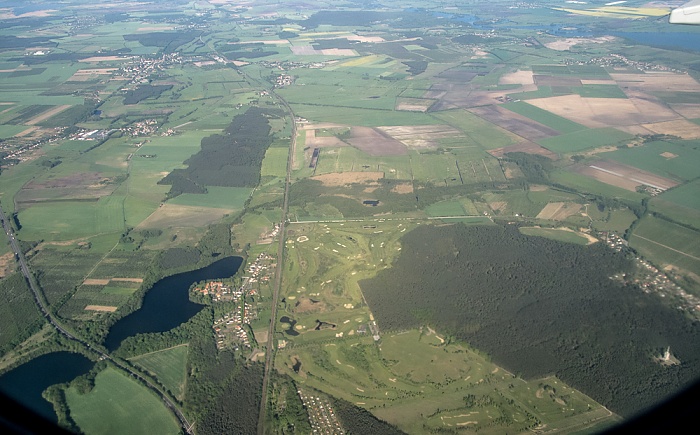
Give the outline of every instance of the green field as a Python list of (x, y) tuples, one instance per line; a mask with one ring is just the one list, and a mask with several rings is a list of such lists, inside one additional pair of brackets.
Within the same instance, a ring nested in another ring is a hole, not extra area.
[(146, 434), (178, 434), (180, 429), (176, 419), (165, 406), (161, 400), (145, 387), (114, 369), (108, 368), (97, 375), (94, 388), (87, 394), (81, 395), (73, 388), (69, 388), (65, 394), (71, 417), (85, 434), (115, 433)]
[(490, 123), (465, 110), (453, 110), (436, 113), (433, 116), (442, 122), (447, 123), (465, 133), (468, 138), (483, 149), (486, 150), (512, 145), (518, 141), (519, 137), (505, 130), (500, 127)]
[(242, 210), (245, 202), (251, 195), (252, 189), (248, 188), (224, 187), (208, 186), (206, 194), (192, 194), (184, 193), (168, 201), (168, 203), (173, 204), (188, 206), (219, 208), (231, 210)]
[(559, 153), (572, 153), (594, 148), (610, 145), (615, 145), (624, 143), (633, 139), (634, 136), (613, 128), (599, 128), (573, 132), (554, 137), (542, 139), (538, 143), (551, 151)]
[(19, 133), (28, 129), (29, 127), (21, 125), (14, 125), (4, 124), (0, 126), (0, 139), (5, 139), (13, 136)]
[(596, 194), (608, 197), (624, 199), (634, 202), (640, 202), (645, 196), (645, 195), (610, 185), (580, 174), (563, 170), (556, 170), (550, 174), (550, 179), (555, 182), (574, 189), (581, 192)]
[(539, 236), (567, 243), (572, 243), (580, 245), (585, 245), (589, 244), (589, 240), (576, 232), (563, 229), (546, 228), (534, 227), (521, 227), (519, 229), (521, 233), (529, 236)]
[(590, 84), (579, 87), (575, 87), (572, 89), (575, 93), (580, 95), (585, 98), (627, 98), (627, 96), (617, 85), (597, 84)]
[(560, 132), (561, 134), (570, 133), (586, 129), (586, 127), (562, 117), (540, 108), (524, 102), (512, 102), (502, 105), (502, 106), (514, 112), (527, 117)]
[(460, 201), (454, 200), (449, 201), (442, 201), (431, 205), (424, 210), (430, 216), (461, 216), (466, 214), (464, 209)]
[(284, 177), (286, 176), (287, 162), (289, 153), (289, 149), (286, 147), (270, 147), (267, 151), (261, 167), (261, 176), (266, 177), (264, 176)]
[(697, 242), (700, 238), (700, 232), (691, 230), (661, 219), (646, 216), (635, 229), (630, 240), (630, 246), (654, 263), (662, 266), (671, 265), (700, 276), (700, 246)]
[[(647, 143), (642, 146), (622, 149), (605, 154), (606, 158), (618, 161), (658, 175), (676, 180), (692, 180), (700, 175), (700, 152), (697, 141), (658, 141)], [(677, 157), (668, 158), (660, 154), (668, 153)]]
[(186, 365), (188, 348), (186, 344), (131, 358), (131, 361), (142, 367), (152, 374), (177, 398), (181, 400), (184, 399), (186, 375)]

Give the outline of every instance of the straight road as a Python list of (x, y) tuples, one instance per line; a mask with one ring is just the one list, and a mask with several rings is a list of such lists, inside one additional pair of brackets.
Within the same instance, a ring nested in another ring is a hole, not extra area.
[(265, 356), (265, 363), (261, 399), (257, 432), (260, 435), (264, 435), (265, 416), (270, 375), (274, 364), (274, 341), (279, 294), (281, 289), (287, 218), (288, 212), (289, 190), (291, 182), (291, 178), (293, 155), (296, 145), (297, 127), (293, 112), (286, 101), (273, 92), (273, 93), (285, 107), (292, 120), (292, 127), (291, 140), (287, 164), (282, 212), (282, 217), (280, 225), (278, 250), (277, 255), (277, 265), (275, 273), (275, 280), (271, 304), (271, 312)]

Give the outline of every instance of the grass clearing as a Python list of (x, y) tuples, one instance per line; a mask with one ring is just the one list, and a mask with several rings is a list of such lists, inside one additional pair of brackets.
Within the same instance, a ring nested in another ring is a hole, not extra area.
[(661, 176), (673, 179), (690, 180), (700, 176), (700, 152), (697, 141), (655, 141), (631, 148), (620, 149), (609, 153), (605, 153), (605, 157)]
[(523, 234), (530, 236), (538, 236), (567, 243), (572, 243), (580, 245), (586, 245), (590, 243), (588, 238), (572, 230), (565, 228), (552, 228), (530, 227), (522, 227), (518, 230)]
[(206, 194), (192, 194), (184, 193), (168, 201), (168, 204), (213, 208), (219, 208), (229, 210), (242, 210), (246, 201), (250, 196), (253, 189), (249, 188), (208, 186)]
[(130, 359), (131, 361), (144, 368), (151, 373), (177, 398), (181, 400), (184, 398), (186, 377), (186, 367), (188, 347), (186, 344), (138, 356)]
[(558, 131), (563, 134), (570, 133), (586, 129), (586, 127), (562, 117), (540, 108), (524, 102), (510, 102), (502, 105), (507, 109), (524, 116)]
[(634, 136), (613, 128), (603, 128), (599, 129), (593, 129), (573, 132), (554, 137), (539, 140), (538, 143), (551, 151), (561, 153), (571, 153), (604, 146), (619, 144), (634, 139)]
[(633, 232), (630, 241), (630, 246), (657, 265), (664, 266), (671, 265), (700, 276), (700, 246), (697, 242), (700, 238), (700, 233), (662, 219), (651, 216), (647, 216), (642, 219)]
[(162, 434), (175, 434), (179, 433), (180, 428), (175, 418), (159, 399), (147, 389), (115, 369), (107, 368), (96, 376), (94, 388), (87, 394), (81, 395), (73, 388), (67, 389), (65, 395), (71, 416), (83, 432), (88, 434), (109, 433), (149, 434), (157, 433)]

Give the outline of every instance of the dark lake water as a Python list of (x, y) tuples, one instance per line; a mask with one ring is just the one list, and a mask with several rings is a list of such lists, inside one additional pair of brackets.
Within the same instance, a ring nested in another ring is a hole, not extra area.
[(174, 275), (164, 278), (157, 282), (146, 294), (140, 309), (118, 321), (111, 329), (105, 341), (105, 345), (111, 352), (120, 346), (122, 341), (131, 336), (141, 333), (164, 332), (172, 329), (187, 321), (201, 310), (203, 306), (190, 301), (188, 291), (193, 283), (200, 281), (227, 278), (233, 276), (239, 269), (243, 261), (242, 257), (233, 256), (219, 260), (204, 268)]
[(68, 382), (81, 375), (85, 374), (93, 367), (94, 363), (80, 354), (67, 352), (56, 352), (41, 356), (7, 373), (0, 378), (0, 390), (7, 395), (51, 421), (57, 422), (57, 417), (51, 404), (42, 398), (42, 392), (51, 385)]

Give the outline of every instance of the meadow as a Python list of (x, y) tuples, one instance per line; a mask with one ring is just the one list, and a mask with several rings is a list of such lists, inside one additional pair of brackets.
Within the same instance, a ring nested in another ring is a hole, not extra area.
[(622, 149), (605, 154), (605, 157), (656, 174), (673, 179), (688, 181), (700, 176), (700, 152), (697, 148), (698, 141), (653, 141), (637, 147)]
[(164, 405), (162, 401), (145, 387), (113, 368), (107, 368), (98, 374), (95, 380), (95, 385), (89, 393), (81, 394), (74, 388), (67, 389), (65, 395), (71, 417), (84, 433), (107, 433), (153, 434), (151, 433), (174, 434), (179, 433), (180, 428), (176, 419)]
[(542, 139), (538, 141), (539, 144), (554, 152), (561, 153), (573, 153), (609, 145), (625, 144), (625, 142), (632, 140), (634, 136), (613, 128), (602, 128), (600, 129), (589, 129), (581, 131), (577, 131), (550, 138)]
[(586, 129), (586, 127), (574, 122), (532, 105), (525, 102), (511, 102), (503, 105), (507, 109), (531, 119), (558, 131), (563, 134), (570, 133)]
[(131, 358), (130, 361), (145, 369), (161, 382), (177, 399), (184, 400), (186, 375), (186, 365), (188, 349), (188, 345), (179, 345), (179, 346), (150, 353)]
[(700, 236), (698, 232), (664, 220), (647, 215), (635, 228), (630, 239), (630, 246), (637, 250), (640, 254), (654, 263), (663, 266), (670, 265), (690, 272), (694, 274), (700, 274), (700, 248), (696, 242)]

